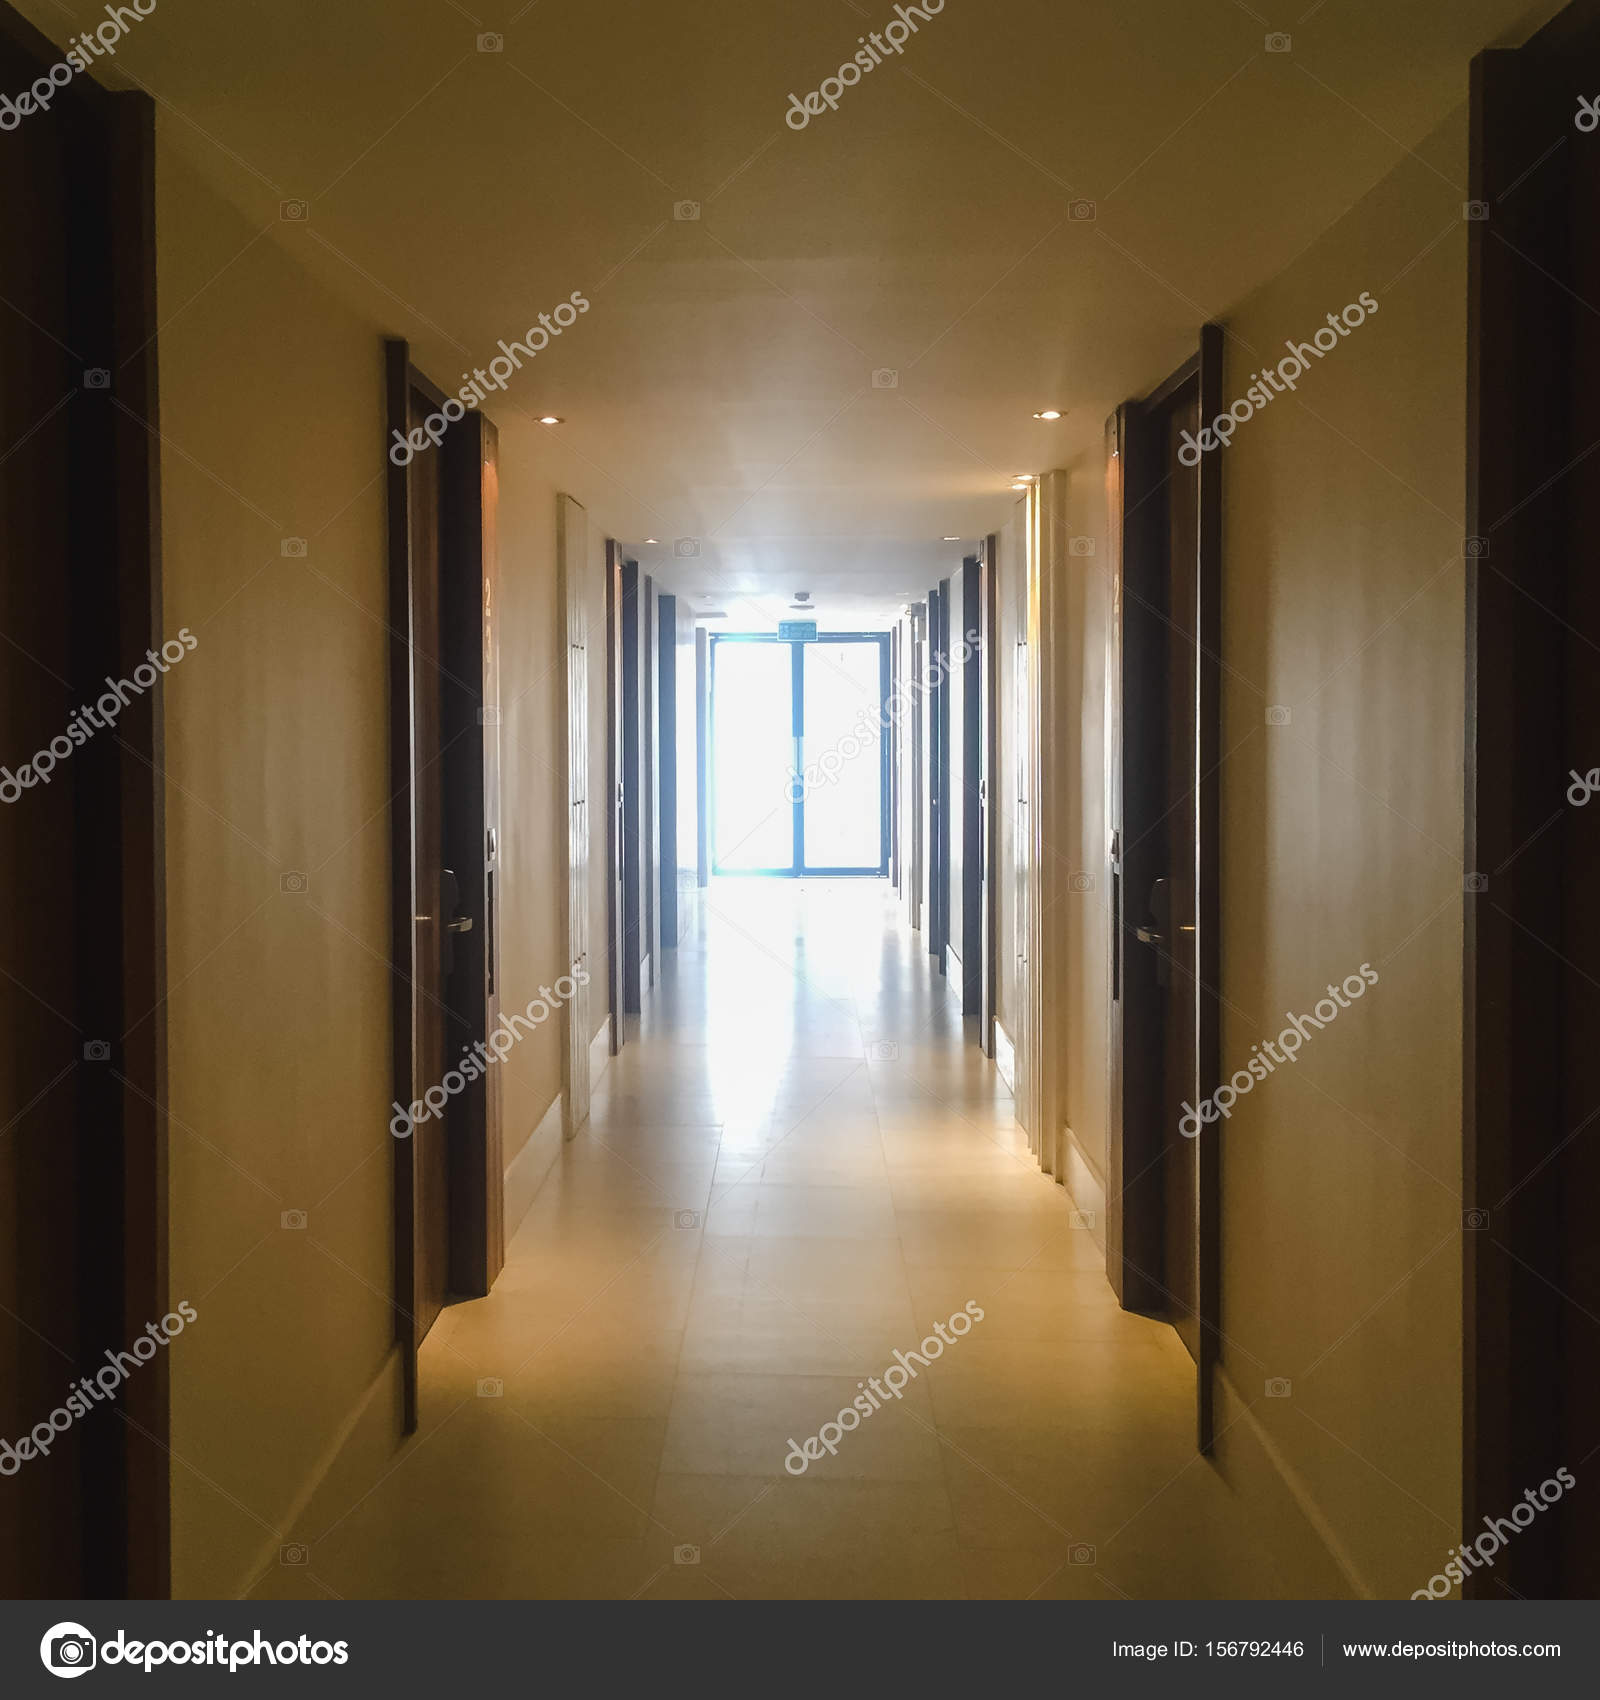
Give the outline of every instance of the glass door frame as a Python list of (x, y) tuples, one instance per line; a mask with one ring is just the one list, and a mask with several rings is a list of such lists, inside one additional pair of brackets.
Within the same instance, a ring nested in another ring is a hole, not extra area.
[[(889, 632), (819, 632), (814, 640), (788, 639), (761, 633), (711, 633), (710, 644), (708, 737), (709, 741), (707, 818), (711, 826), (711, 871), (718, 877), (805, 878), (883, 878), (889, 875), (892, 822), (890, 814), (890, 756), (891, 636)], [(793, 813), (793, 858), (789, 867), (727, 869), (721, 866), (716, 852), (716, 729), (717, 653), (720, 645), (754, 643), (788, 647), (791, 653), (791, 732), (793, 743), (790, 790)], [(851, 867), (808, 867), (805, 861), (804, 725), (805, 721), (804, 649), (812, 642), (876, 644), (879, 658), (879, 769), (880, 859), (876, 865)]]

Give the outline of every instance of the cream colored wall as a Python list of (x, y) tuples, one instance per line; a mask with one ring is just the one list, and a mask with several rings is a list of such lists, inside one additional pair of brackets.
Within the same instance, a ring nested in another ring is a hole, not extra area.
[[(567, 734), (565, 627), (556, 557), (557, 488), (539, 469), (534, 427), (520, 414), (503, 411), (499, 420), (502, 467), (500, 513), (502, 744), (503, 917), (500, 942), (502, 1012), (521, 1011), (566, 972)], [(561, 1020), (549, 1019), (508, 1054), (502, 1086), (504, 1159), (513, 1162), (562, 1089), (565, 1039)], [(603, 1009), (604, 972), (598, 994)]]
[[(379, 332), (321, 294), (273, 242), (247, 244), (252, 233), (171, 148), (165, 119), (158, 126), (157, 198), (165, 625), (191, 627), (199, 647), (166, 681), (171, 1290), (199, 1312), (171, 1360), (173, 1584), (179, 1596), (234, 1595), (262, 1560), (358, 1406), (392, 1371), (389, 912), (387, 629), (382, 459), (384, 384)], [(307, 876), (303, 894), (280, 889), (289, 872)], [(303, 559), (280, 552), (289, 537), (307, 540)], [(283, 1227), (286, 1211), (307, 1212), (305, 1229)]]
[(996, 647), (998, 710), (997, 720), (998, 766), (995, 788), (999, 809), (997, 856), (998, 903), (996, 1012), (999, 1022), (1014, 1043), (1017, 1036), (1017, 967), (1016, 888), (1019, 848), (1016, 804), (1018, 761), (1017, 680), (1017, 646), (1026, 635), (1026, 554), (1021, 502), (997, 537), (998, 554)]
[[(399, 1438), (398, 1374), (391, 1341), (392, 1205), (387, 565), (384, 502), (384, 326), (331, 297), (192, 173), (160, 121), (157, 178), (165, 626), (191, 628), (199, 647), (166, 681), (172, 1293), (195, 1304), (199, 1319), (172, 1360), (174, 1590), (181, 1596), (232, 1596), (270, 1561), (320, 1479), (359, 1429), (363, 1469), (381, 1465)], [(555, 567), (555, 488), (539, 470), (535, 427), (501, 414), (502, 1007), (519, 1008), (564, 971), (564, 666)], [(503, 1065), (505, 1156), (514, 1158), (561, 1090), (561, 1027), (554, 1020), (522, 1042)], [(303, 894), (279, 887), (290, 871), (308, 876)], [(305, 1229), (282, 1226), (287, 1211), (307, 1212)], [(306, 539), (305, 556), (281, 552), (289, 537)]]
[[(1223, 1360), (1230, 1385), (1253, 1415), (1222, 1443), (1224, 1468), (1262, 1468), (1254, 1425), (1286, 1466), (1357, 1586), (1401, 1596), (1424, 1584), (1460, 1531), (1460, 1149), (1465, 239), (1456, 184), (1466, 181), (1466, 121), (1459, 113), (1282, 275), (1229, 315), (1225, 396), (1241, 395), (1260, 362), (1369, 290), (1380, 311), (1239, 432), (1225, 454), (1222, 789), (1222, 1070), (1243, 1068), (1252, 1046), (1369, 961), (1381, 982), (1240, 1103), (1223, 1134)], [(1263, 1398), (1267, 1377), (1290, 1379), (1290, 1398)], [(1268, 705), (1288, 706), (1290, 725), (1266, 725)]]
[(1081, 462), (1048, 479), (1043, 487), (1042, 570), (1049, 579), (1051, 678), (1043, 799), (1050, 807), (1047, 906), (1040, 917), (1047, 972), (1043, 1045), (1052, 1052), (1045, 1071), (1060, 1127), (1068, 1132), (1054, 1167), (1085, 1208), (1102, 1211), (1106, 1172), (1109, 1100), (1107, 1061), (1111, 927), (1105, 815), (1105, 742), (1106, 640), (1110, 610), (1103, 467)]

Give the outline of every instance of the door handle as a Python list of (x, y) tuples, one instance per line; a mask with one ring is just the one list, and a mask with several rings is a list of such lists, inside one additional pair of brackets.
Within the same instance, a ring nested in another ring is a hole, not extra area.
[(1167, 987), (1170, 983), (1170, 957), (1164, 947), (1169, 943), (1168, 933), (1171, 914), (1171, 882), (1165, 877), (1156, 879), (1151, 888), (1148, 901), (1150, 920), (1147, 925), (1134, 928), (1139, 941), (1156, 948), (1156, 980), (1159, 987)]
[(460, 917), (445, 924), (444, 931), (451, 934), (463, 934), (471, 931), (473, 927), (473, 921), (471, 917)]

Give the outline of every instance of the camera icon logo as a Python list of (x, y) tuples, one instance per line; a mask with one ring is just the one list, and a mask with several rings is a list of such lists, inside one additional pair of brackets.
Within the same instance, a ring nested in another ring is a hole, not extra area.
[(1480, 200), (1476, 200), (1463, 203), (1463, 215), (1466, 220), (1472, 222), (1478, 222), (1487, 221), (1490, 215), (1490, 207), (1488, 202)]
[(486, 705), (479, 708), (477, 715), (479, 724), (489, 726), (497, 726), (501, 724), (501, 708), (497, 705)]
[(1265, 36), (1265, 50), (1270, 53), (1287, 53), (1291, 51), (1292, 45), (1292, 38), (1288, 33), (1275, 32)]
[(292, 1543), (280, 1547), (280, 1564), (286, 1566), (303, 1566), (309, 1564), (309, 1547), (299, 1543)]
[(675, 220), (681, 222), (696, 222), (700, 220), (701, 214), (701, 202), (690, 200), (681, 200), (674, 203), (673, 214)]
[(1082, 894), (1092, 892), (1095, 888), (1095, 881), (1093, 875), (1087, 872), (1080, 871), (1073, 874), (1070, 879), (1069, 884), (1072, 892)]
[(306, 1212), (302, 1210), (288, 1210), (281, 1213), (281, 1227), (286, 1230), (305, 1230), (308, 1225), (308, 1217)]
[(476, 1384), (477, 1396), (481, 1398), (499, 1398), (504, 1396), (504, 1384), (502, 1379), (493, 1377), (480, 1378)]
[(688, 558), (700, 556), (701, 548), (700, 540), (696, 538), (677, 538), (674, 543), (674, 555), (679, 558)]
[(304, 538), (294, 537), (287, 537), (280, 542), (280, 555), (285, 558), (306, 558), (308, 554), (308, 543)]
[(1092, 1565), (1096, 1563), (1097, 1549), (1092, 1543), (1073, 1543), (1069, 1549), (1069, 1563), (1076, 1565)]
[(1094, 537), (1081, 536), (1071, 538), (1069, 545), (1070, 555), (1076, 557), (1093, 557), (1096, 553), (1096, 541)]
[(1269, 1378), (1265, 1384), (1265, 1395), (1270, 1398), (1288, 1398), (1291, 1394), (1291, 1381), (1286, 1378)]
[(1075, 1210), (1069, 1213), (1069, 1226), (1073, 1229), (1087, 1230), (1092, 1231), (1095, 1224), (1095, 1212)]
[(899, 378), (897, 369), (880, 368), (874, 370), (871, 375), (871, 384), (874, 389), (894, 389), (899, 387)]
[(308, 889), (308, 877), (303, 871), (287, 871), (280, 876), (280, 891), (285, 894), (304, 894)]
[(698, 1546), (688, 1543), (679, 1545), (674, 1548), (673, 1556), (675, 1565), (687, 1565), (694, 1566), (700, 1564), (700, 1550)]
[(75, 1678), (94, 1668), (97, 1662), (97, 1643), (90, 1631), (82, 1625), (70, 1621), (53, 1625), (43, 1636), (40, 1645), (41, 1663), (54, 1675), (65, 1678)]
[(694, 1230), (700, 1226), (700, 1213), (692, 1210), (678, 1210), (674, 1216), (674, 1228), (681, 1230)]
[(1468, 874), (1464, 877), (1463, 888), (1465, 892), (1474, 893), (1481, 893), (1487, 890), (1488, 884), (1488, 877), (1481, 873), (1474, 872)]
[(111, 374), (108, 368), (91, 368), (84, 371), (84, 388), (90, 390), (109, 390), (111, 383)]
[(309, 218), (309, 202), (298, 199), (280, 201), (279, 210), (280, 220), (286, 222), (306, 222)]
[(1464, 539), (1463, 546), (1463, 555), (1467, 558), (1480, 558), (1487, 557), (1490, 553), (1490, 543), (1488, 538), (1474, 536)]
[(485, 32), (477, 35), (476, 42), (478, 53), (502, 53), (504, 46), (504, 35), (494, 32)]
[(1273, 726), (1286, 726), (1290, 724), (1292, 719), (1292, 711), (1288, 705), (1270, 705), (1266, 711), (1266, 724)]
[(1475, 1208), (1464, 1211), (1463, 1222), (1465, 1229), (1473, 1231), (1479, 1231), (1487, 1228), (1489, 1224), (1490, 1213), (1487, 1209)]
[(111, 1050), (109, 1042), (101, 1040), (92, 1040), (85, 1042), (83, 1048), (83, 1056), (86, 1061), (95, 1062), (104, 1062), (110, 1060)]
[(1069, 218), (1074, 221), (1094, 221), (1097, 216), (1097, 204), (1094, 200), (1080, 199), (1069, 203)]
[(888, 1041), (880, 1041), (872, 1044), (868, 1050), (868, 1057), (874, 1060), (893, 1060), (898, 1058), (900, 1054), (900, 1048), (896, 1042)]

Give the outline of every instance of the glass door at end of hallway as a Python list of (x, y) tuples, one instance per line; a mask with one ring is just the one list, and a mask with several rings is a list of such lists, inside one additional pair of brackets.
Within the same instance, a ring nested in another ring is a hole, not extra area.
[(888, 633), (845, 633), (803, 641), (757, 635), (717, 634), (711, 638), (710, 819), (715, 873), (778, 876), (887, 876), (889, 851), (887, 726), (890, 665)]

